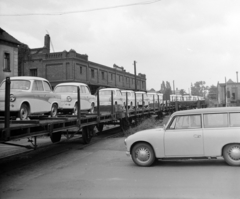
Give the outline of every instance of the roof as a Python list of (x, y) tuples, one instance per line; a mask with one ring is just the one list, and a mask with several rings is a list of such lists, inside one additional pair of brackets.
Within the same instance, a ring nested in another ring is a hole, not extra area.
[(14, 77), (10, 77), (10, 80), (42, 80), (49, 81), (45, 79), (46, 78), (31, 76), (16, 76)]
[(127, 92), (131, 93), (135, 91), (129, 90), (121, 90), (121, 92)]
[(176, 115), (181, 115), (194, 114), (211, 113), (215, 113), (232, 112), (240, 112), (240, 107), (217, 107), (215, 108), (210, 108), (196, 109), (188, 110), (178, 111), (173, 114), (173, 116)]
[(137, 91), (134, 93), (144, 93), (145, 94), (147, 92), (141, 91)]
[(0, 29), (0, 40), (6, 41), (11, 43), (19, 45), (23, 43), (20, 42), (12, 36), (6, 32), (6, 31), (1, 28)]
[(55, 86), (78, 86), (82, 85), (86, 86), (86, 84), (77, 82), (68, 82), (64, 83), (60, 83)]
[(105, 90), (121, 90), (117, 88), (103, 88), (105, 89), (100, 89), (100, 91)]

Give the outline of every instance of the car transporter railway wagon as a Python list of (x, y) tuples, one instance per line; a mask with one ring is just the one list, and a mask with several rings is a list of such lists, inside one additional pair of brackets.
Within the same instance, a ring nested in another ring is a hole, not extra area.
[[(136, 124), (140, 120), (151, 115), (156, 114), (161, 117), (165, 112), (171, 113), (177, 110), (205, 107), (204, 101), (191, 102), (187, 106), (186, 101), (184, 106), (179, 104), (181, 102), (174, 102), (163, 104), (158, 99), (158, 104), (150, 108), (140, 108), (128, 109), (128, 105), (125, 109), (120, 109), (114, 102), (113, 92), (111, 92), (111, 105), (105, 106), (100, 106), (100, 96), (98, 91), (97, 94), (97, 103), (94, 112), (92, 113), (81, 112), (80, 88), (77, 89), (77, 106), (78, 108), (77, 115), (57, 115), (53, 117), (50, 115), (30, 115), (27, 120), (16, 120), (16, 117), (10, 116), (10, 78), (6, 78), (5, 101), (5, 108), (4, 115), (0, 119), (0, 142), (6, 144), (10, 144), (6, 141), (27, 137), (33, 138), (33, 148), (36, 149), (37, 145), (37, 136), (48, 135), (53, 143), (61, 141), (61, 135), (65, 135), (68, 139), (72, 138), (76, 134), (82, 134), (83, 142), (86, 144), (90, 142), (94, 132), (93, 128), (97, 127), (98, 131), (101, 132), (104, 125), (114, 124), (119, 125), (124, 129), (128, 128), (132, 123)], [(126, 103), (128, 100), (127, 95), (126, 97)]]

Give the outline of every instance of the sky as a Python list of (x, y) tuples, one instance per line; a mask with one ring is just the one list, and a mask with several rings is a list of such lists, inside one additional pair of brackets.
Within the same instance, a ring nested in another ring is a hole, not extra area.
[[(81, 54), (87, 54), (90, 61), (113, 67), (113, 64), (124, 67), (127, 72), (134, 73), (133, 62), (137, 62), (137, 73), (146, 74), (147, 82), (147, 89), (160, 90), (161, 81), (169, 81), (173, 88), (173, 80), (176, 88), (183, 89), (188, 92), (191, 85), (198, 81), (205, 81), (207, 86), (215, 85), (219, 82), (224, 84), (225, 78), (237, 81), (236, 73), (239, 69), (240, 61), (240, 0), (164, 0), (158, 1), (150, 0), (42, 0), (0, 0), (0, 27), (21, 42), (26, 44), (31, 48), (44, 47), (44, 36), (49, 32), (54, 49), (50, 52), (59, 52), (72, 49)], [(146, 2), (154, 2), (150, 4), (142, 4)], [(66, 13), (61, 15), (58, 13)]]

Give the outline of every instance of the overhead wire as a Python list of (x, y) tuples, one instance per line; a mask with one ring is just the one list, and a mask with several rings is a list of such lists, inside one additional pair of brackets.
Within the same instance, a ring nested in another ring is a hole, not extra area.
[(0, 14), (0, 16), (31, 16), (36, 15), (40, 16), (49, 15), (55, 16), (53, 15), (63, 15), (79, 13), (90, 12), (102, 10), (114, 9), (124, 7), (134, 6), (138, 5), (142, 5), (151, 4), (161, 1), (162, 0), (152, 0), (150, 1), (146, 1), (135, 3), (120, 5), (112, 6), (97, 8), (89, 9), (85, 10), (69, 11), (65, 12), (51, 13), (33, 13), (17, 14)]

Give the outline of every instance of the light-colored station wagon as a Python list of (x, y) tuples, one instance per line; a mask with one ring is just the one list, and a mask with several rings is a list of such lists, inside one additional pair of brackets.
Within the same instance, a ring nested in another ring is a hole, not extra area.
[[(10, 80), (11, 81), (10, 88), (10, 111), (11, 115), (15, 115), (22, 120), (27, 120), (30, 115), (35, 114), (39, 114), (48, 113), (52, 116), (57, 116), (57, 109), (59, 106), (60, 100), (60, 96), (52, 91), (51, 85), (46, 79), (38, 77), (24, 76), (18, 77), (11, 77)], [(5, 108), (5, 80), (1, 83), (0, 90), (0, 112), (4, 112)]]
[(126, 94), (128, 98), (128, 108), (132, 108), (135, 107), (135, 95), (134, 91), (130, 90), (121, 90), (122, 96), (123, 94), (125, 105), (126, 103)]
[(78, 109), (78, 94), (77, 92), (79, 86), (80, 90), (80, 101), (81, 111), (90, 112), (91, 114), (94, 110), (94, 106), (96, 105), (96, 96), (92, 95), (89, 88), (86, 84), (82, 83), (75, 82), (71, 82), (67, 83), (61, 83), (55, 86), (54, 92), (61, 95), (61, 104), (59, 108), (59, 111), (66, 113), (70, 113), (74, 115), (77, 115)]
[(139, 132), (132, 135), (125, 139), (125, 143), (127, 148), (127, 155), (130, 155), (135, 163), (140, 166), (149, 166), (154, 163), (155, 159), (184, 158), (190, 159), (195, 158), (211, 158), (224, 157), (224, 159), (229, 165), (238, 166), (240, 165), (240, 107), (223, 107), (221, 108), (212, 108), (188, 110), (184, 111), (179, 111), (172, 114), (167, 124), (162, 128), (158, 128)]
[(145, 93), (147, 92), (139, 91), (134, 92), (136, 93), (137, 102), (137, 106), (140, 108), (144, 107), (145, 108), (149, 107), (150, 101), (148, 95)]

